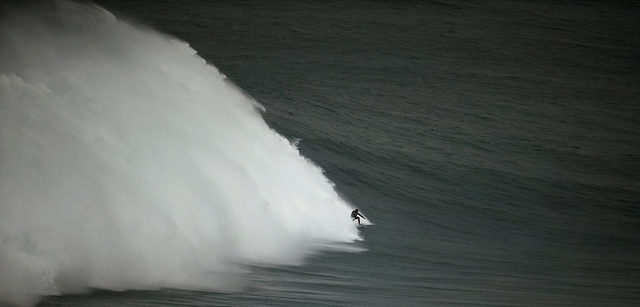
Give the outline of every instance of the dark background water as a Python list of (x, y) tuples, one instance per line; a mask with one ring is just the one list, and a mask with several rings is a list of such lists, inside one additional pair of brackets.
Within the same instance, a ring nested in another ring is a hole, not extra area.
[(311, 257), (303, 267), (253, 268), (247, 289), (239, 293), (208, 293), (171, 290), (144, 292), (99, 292), (86, 296), (51, 297), (42, 305), (194, 305), (533, 306), (637, 306), (640, 302), (640, 159), (637, 145), (640, 140), (640, 8), (636, 3), (491, 1), (474, 3), (449, 1), (183, 1), (102, 1), (97, 1), (118, 16), (128, 17), (184, 40), (266, 108), (265, 120), (276, 130), (290, 139), (300, 139), (300, 151), (324, 169), (338, 190), (377, 225), (361, 230), (365, 241), (357, 244), (369, 250), (363, 253), (327, 252)]

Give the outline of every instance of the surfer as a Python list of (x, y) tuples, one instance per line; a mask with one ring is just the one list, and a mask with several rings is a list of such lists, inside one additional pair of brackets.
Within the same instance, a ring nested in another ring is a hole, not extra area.
[(360, 225), (360, 219), (359, 217), (366, 219), (364, 216), (359, 213), (359, 209), (356, 208), (356, 209), (351, 212), (351, 216), (352, 220), (358, 220), (358, 224)]

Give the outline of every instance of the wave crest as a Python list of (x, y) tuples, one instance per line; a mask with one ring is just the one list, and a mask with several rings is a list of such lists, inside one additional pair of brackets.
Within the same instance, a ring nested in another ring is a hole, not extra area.
[(296, 264), (323, 242), (348, 242), (358, 239), (358, 232), (349, 218), (350, 205), (339, 197), (321, 169), (300, 155), (297, 148), (267, 126), (261, 116), (258, 104), (228, 82), (223, 74), (202, 59), (183, 41), (121, 21), (97, 6), (62, 1), (47, 9), (10, 9), (0, 24), (0, 273), (0, 303), (33, 304), (40, 295), (71, 293), (93, 288), (120, 290), (169, 287), (191, 289), (228, 289), (241, 285), (241, 277), (235, 274), (241, 263)]

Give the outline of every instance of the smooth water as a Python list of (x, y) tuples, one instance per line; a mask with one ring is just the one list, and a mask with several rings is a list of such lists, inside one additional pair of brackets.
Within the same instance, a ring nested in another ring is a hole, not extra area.
[[(633, 3), (533, 3), (506, 0), (475, 3), (436, 1), (280, 2), (276, 3), (183, 1), (100, 1), (109, 12), (61, 2), (67, 16), (47, 8), (42, 27), (2, 15), (2, 101), (0, 218), (3, 301), (32, 303), (35, 295), (42, 305), (164, 306), (168, 305), (491, 306), (636, 306), (640, 301), (640, 197), (638, 144), (640, 133), (639, 7)], [(357, 229), (347, 220), (351, 206), (359, 207), (376, 225)], [(172, 36), (157, 35), (149, 26)]]

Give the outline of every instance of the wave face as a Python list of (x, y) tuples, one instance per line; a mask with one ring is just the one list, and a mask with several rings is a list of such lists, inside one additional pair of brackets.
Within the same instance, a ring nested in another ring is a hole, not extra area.
[(33, 304), (42, 296), (81, 292), (93, 288), (117, 290), (167, 288), (232, 290), (242, 284), (241, 264), (298, 264), (322, 242), (348, 242), (358, 239), (358, 232), (349, 217), (350, 205), (339, 196), (321, 169), (300, 155), (296, 147), (269, 128), (261, 117), (259, 104), (246, 96), (183, 41), (120, 20), (100, 7), (69, 2), (57, 2), (38, 7), (4, 9), (0, 32), (0, 303)]

